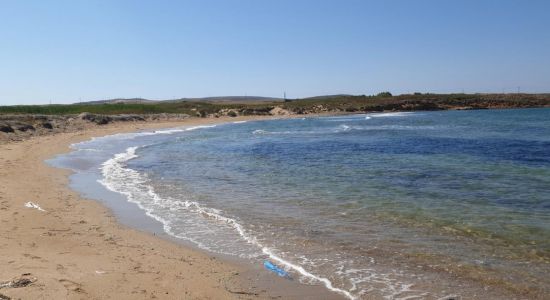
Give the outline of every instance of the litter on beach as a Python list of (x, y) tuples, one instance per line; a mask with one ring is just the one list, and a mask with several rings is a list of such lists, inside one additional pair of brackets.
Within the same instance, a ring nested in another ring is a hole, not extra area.
[(290, 275), (284, 270), (267, 260), (265, 260), (264, 263), (264, 267), (270, 271), (271, 271), (277, 274), (278, 276), (288, 278), (290, 279)]
[(42, 209), (38, 204), (28, 201), (30, 202), (25, 203), (25, 207), (32, 208), (36, 209), (40, 211), (46, 212), (46, 210)]

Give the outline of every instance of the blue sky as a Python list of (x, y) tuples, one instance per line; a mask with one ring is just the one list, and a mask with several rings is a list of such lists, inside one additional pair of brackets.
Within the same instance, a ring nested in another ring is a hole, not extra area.
[(524, 92), (550, 92), (550, 1), (463, 0), (373, 1), (234, 0), (216, 1), (108, 1), (30, 1), (0, 0), (0, 104), (18, 104), (63, 103), (121, 97), (142, 97), (152, 99), (230, 95), (282, 96), (284, 90), (290, 98), (339, 93), (370, 94), (388, 90), (393, 93), (422, 92), (514, 92), (519, 85)]

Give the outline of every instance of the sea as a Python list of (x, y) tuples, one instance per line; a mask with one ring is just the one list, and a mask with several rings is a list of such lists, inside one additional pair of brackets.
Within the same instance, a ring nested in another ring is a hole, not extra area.
[(215, 125), (189, 126), (160, 130), (110, 135), (71, 145), (74, 150), (48, 161), (53, 165), (73, 170), (70, 186), (87, 197), (101, 200), (116, 211), (130, 211), (126, 217), (159, 224), (166, 234), (210, 253), (231, 256), (257, 266), (267, 260), (287, 271), (291, 280), (322, 286), (349, 299), (463, 299), (542, 298), (550, 293), (550, 130), (550, 108), (525, 109), (416, 112), (392, 112), (231, 122)]

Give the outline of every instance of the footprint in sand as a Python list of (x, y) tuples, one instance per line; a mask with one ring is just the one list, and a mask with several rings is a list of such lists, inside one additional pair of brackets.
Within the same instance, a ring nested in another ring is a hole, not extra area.
[(57, 280), (69, 291), (72, 291), (78, 293), (84, 293), (84, 291), (81, 287), (81, 284), (75, 282), (67, 279), (59, 279), (61, 280)]

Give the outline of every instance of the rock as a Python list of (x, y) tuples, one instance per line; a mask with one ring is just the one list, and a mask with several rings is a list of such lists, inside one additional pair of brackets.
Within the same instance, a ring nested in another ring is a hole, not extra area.
[(98, 125), (102, 125), (110, 123), (113, 119), (111, 117), (104, 115), (99, 115), (93, 114), (86, 112), (84, 112), (78, 115), (79, 119), (93, 122), (97, 124)]
[[(136, 121), (149, 120), (182, 120), (190, 117), (190, 115), (186, 114), (177, 114), (165, 113), (162, 113), (158, 114), (148, 114), (144, 116), (145, 115), (134, 115), (138, 118), (134, 120)], [(200, 113), (196, 113), (196, 116), (199, 117), (202, 115)]]
[(218, 114), (222, 116), (224, 116), (237, 117), (239, 114), (238, 110), (234, 109), (229, 109), (225, 108), (227, 109), (222, 109), (218, 111)]
[(284, 109), (279, 106), (277, 106), (275, 107), (268, 112), (272, 115), (290, 115), (290, 112), (288, 110)]
[(51, 123), (47, 122), (44, 122), (40, 124), (40, 126), (46, 129), (53, 129), (53, 125)]
[(18, 130), (23, 132), (30, 131), (28, 130), (34, 131), (35, 129), (32, 125), (28, 124), (21, 124), (23, 125), (19, 125), (15, 128)]
[(80, 113), (78, 116), (79, 119), (84, 120), (93, 121), (95, 117), (96, 116), (88, 112), (82, 112), (84, 113)]
[(16, 279), (11, 282), (11, 286), (9, 287), (15, 288), (24, 287), (34, 282), (31, 279), (27, 278), (18, 278), (20, 279)]
[(26, 277), (30, 275), (30, 273), (25, 273), (27, 274), (22, 275), (22, 277), (16, 278), (10, 281), (4, 282), (0, 282), (0, 288), (18, 288), (25, 287), (31, 284), (36, 281), (36, 278), (32, 277)]
[(95, 123), (98, 125), (102, 125), (110, 123), (113, 120), (110, 117), (106, 116), (96, 116), (93, 121)]
[(202, 110), (200, 112), (199, 110), (198, 116), (202, 118), (205, 118), (207, 116), (207, 112)]
[(40, 115), (34, 114), (29, 116), (31, 117), (30, 118), (35, 121), (46, 121), (48, 120), (48, 116), (44, 115)]
[(4, 124), (0, 124), (0, 132), (11, 133), (15, 132), (14, 131), (14, 130), (11, 126)]
[(145, 119), (143, 116), (130, 114), (121, 114), (123, 115), (119, 115), (111, 116), (111, 119), (114, 121), (128, 122), (129, 121), (144, 121)]

